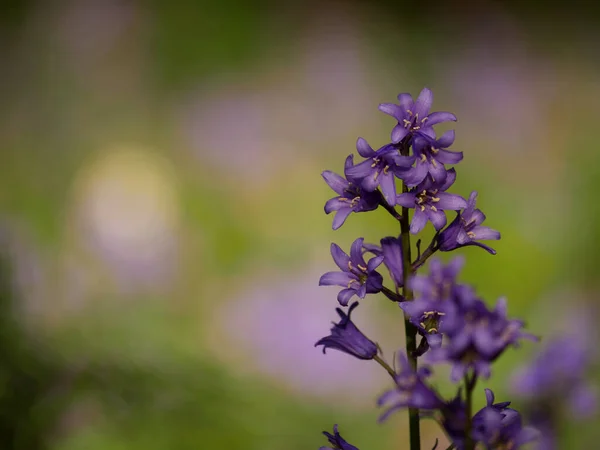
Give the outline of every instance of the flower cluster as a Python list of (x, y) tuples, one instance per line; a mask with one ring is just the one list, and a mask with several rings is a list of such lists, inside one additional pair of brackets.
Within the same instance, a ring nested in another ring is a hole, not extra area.
[[(494, 256), (497, 251), (480, 241), (499, 240), (500, 232), (482, 225), (487, 216), (476, 207), (477, 191), (472, 191), (467, 199), (451, 190), (457, 177), (455, 165), (463, 160), (462, 152), (450, 150), (456, 137), (453, 129), (437, 136), (433, 125), (458, 119), (450, 112), (430, 112), (434, 94), (425, 87), (416, 100), (406, 93), (398, 95), (398, 104), (384, 102), (378, 109), (396, 120), (389, 142), (375, 150), (362, 138), (358, 138), (355, 149), (363, 160), (355, 163), (353, 154), (346, 158), (343, 177), (327, 170), (322, 176), (337, 195), (325, 204), (325, 213), (336, 212), (333, 222), (334, 231), (342, 226), (350, 214), (372, 211), (382, 206), (400, 226), (400, 235), (383, 237), (378, 244), (365, 243), (363, 238), (355, 239), (347, 255), (338, 244), (331, 244), (331, 254), (340, 271), (325, 272), (318, 284), (341, 286), (338, 296), (340, 322), (332, 325), (331, 334), (319, 340), (315, 345), (340, 351), (359, 359), (375, 361), (388, 371), (394, 386), (379, 398), (378, 406), (384, 408), (379, 421), (383, 421), (396, 411), (408, 409), (410, 425), (410, 450), (420, 450), (419, 422), (424, 416), (436, 420), (451, 442), (451, 448), (462, 450), (489, 449), (517, 449), (532, 441), (543, 442), (548, 418), (538, 414), (537, 429), (524, 425), (521, 413), (509, 407), (510, 402), (495, 403), (493, 391), (486, 389), (487, 406), (473, 414), (472, 398), (478, 381), (490, 377), (493, 363), (511, 346), (518, 346), (523, 339), (538, 340), (532, 334), (524, 332), (524, 321), (508, 318), (506, 298), (500, 298), (492, 308), (476, 292), (474, 288), (458, 280), (465, 259), (456, 256), (446, 264), (431, 256), (438, 251), (449, 252), (467, 246), (479, 246)], [(404, 318), (406, 333), (406, 351), (398, 353), (398, 368), (387, 364), (380, 346), (361, 332), (351, 319), (351, 314), (366, 297), (379, 292), (397, 304)], [(580, 364), (575, 349), (568, 355), (560, 355), (560, 349), (569, 349), (568, 344), (551, 348), (523, 377), (522, 386), (550, 402), (547, 392), (555, 374), (547, 376), (546, 369), (561, 358), (574, 358), (573, 364)], [(448, 364), (451, 368), (451, 381), (460, 384), (455, 398), (445, 400), (429, 382), (432, 372), (427, 364)], [(411, 236), (421, 233), (430, 223), (436, 232), (431, 242), (422, 253), (419, 240), (416, 245), (417, 257), (413, 259)], [(340, 436), (336, 424), (333, 435), (325, 432), (331, 446), (320, 449), (357, 449)], [(587, 394), (578, 377), (573, 374), (571, 398), (574, 403)], [(391, 286), (385, 287), (381, 267), (388, 269)], [(449, 224), (446, 213), (451, 211), (457, 214)], [(416, 273), (428, 262), (428, 274)], [(355, 295), (358, 299), (349, 306), (347, 313), (343, 310)]]

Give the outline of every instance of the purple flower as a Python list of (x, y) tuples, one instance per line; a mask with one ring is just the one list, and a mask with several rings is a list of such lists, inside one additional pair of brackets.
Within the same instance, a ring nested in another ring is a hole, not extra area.
[(401, 238), (386, 237), (381, 239), (381, 247), (374, 244), (363, 244), (363, 249), (368, 252), (372, 253), (376, 256), (383, 256), (383, 263), (388, 269), (393, 282), (397, 288), (403, 287), (403, 272), (402, 247)]
[(456, 164), (462, 160), (463, 156), (462, 152), (453, 152), (446, 149), (454, 142), (455, 134), (453, 130), (449, 130), (442, 135), (438, 140), (425, 135), (419, 135), (414, 138), (413, 143), (413, 152), (416, 158), (416, 165), (409, 176), (405, 177), (405, 181), (408, 186), (414, 186), (422, 182), (426, 177), (429, 174), (436, 183), (444, 183), (447, 175), (447, 171), (444, 164)]
[(349, 257), (336, 243), (331, 243), (331, 253), (334, 261), (341, 270), (341, 272), (327, 272), (319, 279), (319, 285), (337, 285), (345, 288), (338, 293), (337, 299), (342, 306), (347, 306), (349, 301), (352, 296), (356, 295), (360, 298), (364, 298), (367, 293), (376, 293), (382, 290), (383, 276), (374, 270), (382, 263), (384, 256), (377, 256), (370, 259), (367, 264), (364, 259), (362, 250), (364, 238), (358, 238), (352, 244)]
[[(440, 425), (445, 431), (448, 436), (457, 449), (462, 449), (464, 445), (466, 421), (467, 417), (466, 410), (466, 405), (462, 398), (462, 388), (459, 389), (456, 396), (451, 400), (445, 403), (439, 408), (440, 413), (437, 419)], [(429, 413), (424, 415), (425, 417), (433, 415)]]
[(410, 192), (399, 194), (396, 203), (408, 208), (415, 208), (415, 212), (410, 225), (410, 230), (411, 234), (417, 234), (424, 228), (428, 220), (431, 221), (435, 229), (439, 231), (446, 225), (447, 221), (444, 210), (459, 210), (467, 207), (467, 201), (459, 195), (444, 192), (453, 184), (456, 178), (456, 173), (454, 169), (447, 171), (447, 176), (444, 183), (438, 184), (433, 181), (430, 176), (427, 176), (424, 181)]
[(391, 139), (394, 144), (398, 143), (408, 136), (410, 137), (416, 134), (423, 134), (434, 138), (435, 136), (432, 126), (439, 123), (450, 121), (456, 121), (457, 119), (454, 115), (448, 112), (435, 112), (430, 114), (429, 112), (433, 102), (433, 94), (430, 89), (424, 88), (419, 95), (416, 101), (413, 101), (412, 96), (407, 93), (402, 93), (398, 95), (399, 104), (383, 103), (379, 105), (379, 110), (395, 118), (398, 122), (391, 133)]
[(595, 413), (597, 408), (597, 390), (586, 380), (593, 357), (595, 341), (585, 332), (578, 330), (567, 335), (557, 336), (550, 341), (534, 360), (517, 372), (512, 381), (513, 392), (525, 399), (525, 411), (531, 423), (542, 432), (542, 437), (537, 445), (537, 450), (553, 450), (558, 448), (557, 428), (569, 417), (580, 419), (587, 418)]
[(439, 259), (432, 259), (429, 267), (430, 271), (429, 275), (416, 275), (411, 278), (409, 284), (415, 293), (415, 300), (402, 302), (399, 305), (419, 332), (427, 341), (428, 347), (439, 348), (442, 342), (442, 332), (446, 315), (454, 315), (458, 313), (460, 304), (468, 303), (467, 297), (473, 294), (467, 286), (456, 283), (456, 279), (464, 263), (464, 258), (456, 257), (448, 265), (444, 266)]
[(388, 408), (380, 417), (379, 421), (381, 422), (387, 419), (389, 415), (398, 410), (405, 408), (416, 408), (426, 410), (434, 410), (442, 407), (444, 403), (435, 390), (423, 382), (432, 372), (426, 367), (421, 367), (415, 372), (404, 353), (398, 353), (398, 359), (401, 369), (399, 373), (394, 377), (396, 385), (395, 388), (383, 394), (378, 400), (378, 406), (385, 406)]
[(380, 186), (385, 199), (392, 206), (396, 204), (396, 196), (395, 175), (401, 177), (410, 172), (415, 158), (406, 156), (401, 156), (397, 148), (391, 144), (387, 144), (375, 152), (364, 138), (358, 138), (356, 145), (357, 150), (359, 154), (367, 159), (347, 170), (347, 175), (357, 180), (360, 180), (361, 187), (368, 192), (373, 192)]
[(359, 186), (359, 181), (348, 175), (348, 171), (353, 165), (353, 156), (351, 154), (346, 158), (344, 171), (346, 179), (330, 171), (324, 171), (322, 175), (326, 182), (339, 196), (333, 198), (327, 201), (324, 208), (326, 214), (337, 211), (333, 221), (332, 228), (335, 230), (341, 227), (350, 213), (355, 212), (355, 213), (375, 210), (379, 206), (380, 196), (380, 192), (368, 192)]
[(340, 315), (341, 319), (339, 323), (335, 324), (335, 322), (330, 335), (319, 340), (314, 346), (323, 345), (323, 353), (326, 353), (326, 348), (332, 348), (354, 356), (359, 359), (368, 360), (373, 359), (376, 355), (378, 350), (376, 344), (367, 338), (355, 325), (351, 320), (350, 316), (353, 309), (357, 307), (359, 303), (355, 302), (350, 307), (347, 315), (341, 308), (336, 308), (337, 313)]
[(470, 195), (467, 206), (454, 220), (448, 227), (441, 232), (437, 239), (439, 251), (451, 251), (464, 246), (475, 245), (484, 249), (493, 255), (497, 252), (488, 246), (476, 241), (479, 240), (499, 240), (501, 236), (499, 232), (487, 227), (481, 226), (486, 217), (480, 210), (475, 208), (477, 195), (477, 191), (473, 191)]
[(509, 320), (506, 316), (506, 299), (501, 298), (493, 311), (488, 310), (484, 302), (478, 299), (469, 299), (468, 307), (460, 309), (459, 313), (450, 315), (444, 319), (444, 332), (447, 337), (447, 345), (441, 348), (433, 349), (429, 354), (429, 360), (433, 362), (448, 362), (452, 364), (451, 380), (457, 382), (470, 370), (482, 378), (488, 378), (491, 374), (490, 365), (509, 345), (518, 346), (520, 339), (538, 340), (535, 336), (522, 331), (523, 322), (519, 320)]
[(499, 448), (512, 449), (516, 450), (525, 444), (537, 439), (539, 436), (539, 432), (535, 428), (523, 426), (521, 416), (516, 410), (509, 408), (510, 402), (505, 402), (494, 404), (494, 395), (491, 390), (486, 389), (487, 406), (482, 409), (473, 416), (472, 424), (473, 428), (472, 433), (473, 441), (482, 443), (488, 448), (498, 449)]
[(338, 431), (338, 425), (336, 424), (333, 429), (334, 433), (333, 435), (328, 432), (322, 432), (327, 437), (329, 442), (333, 447), (326, 447), (322, 446), (319, 450), (359, 450), (358, 448), (350, 444), (342, 438)]

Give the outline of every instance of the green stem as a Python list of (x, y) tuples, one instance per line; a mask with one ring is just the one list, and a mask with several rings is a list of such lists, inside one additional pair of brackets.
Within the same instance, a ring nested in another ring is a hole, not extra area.
[(404, 298), (399, 294), (384, 286), (383, 285), (382, 290), (382, 291), (391, 301), (400, 302), (404, 301)]
[(472, 399), (473, 393), (477, 380), (476, 374), (470, 374), (472, 375), (467, 374), (464, 379), (465, 383), (466, 397), (466, 426), (465, 433), (466, 439), (465, 446), (465, 450), (474, 450), (475, 444), (473, 440), (471, 435), (472, 427), (472, 422), (473, 410)]
[(390, 367), (388, 363), (385, 362), (382, 358), (377, 355), (373, 358), (373, 359), (383, 367), (388, 372), (391, 377), (395, 380), (396, 372)]
[[(412, 290), (408, 288), (408, 282), (413, 273), (411, 251), (409, 212), (407, 207), (402, 207), (401, 218), (400, 222), (403, 266), (403, 285), (402, 294), (406, 302), (413, 300), (413, 294)], [(417, 360), (415, 355), (417, 336), (417, 329), (405, 316), (405, 326), (406, 350), (408, 359), (413, 370), (417, 371)], [(409, 408), (409, 422), (410, 444), (410, 450), (420, 450), (420, 433), (419, 410), (415, 408)], [(401, 150), (401, 155), (408, 156), (409, 152), (409, 145), (403, 143)], [(408, 187), (402, 181), (402, 193), (408, 192)]]

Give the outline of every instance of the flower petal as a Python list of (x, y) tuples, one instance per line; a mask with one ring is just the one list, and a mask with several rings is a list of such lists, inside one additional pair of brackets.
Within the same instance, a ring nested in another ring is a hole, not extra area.
[(342, 271), (347, 272), (349, 271), (349, 267), (348, 263), (350, 262), (350, 258), (336, 243), (332, 243), (330, 247), (331, 254), (333, 259), (335, 263)]
[(322, 275), (319, 281), (319, 286), (327, 286), (334, 285), (341, 286), (347, 288), (350, 281), (354, 280), (358, 281), (356, 276), (347, 272), (332, 271), (326, 273)]
[(390, 273), (390, 275), (396, 286), (399, 287), (403, 285), (403, 269), (402, 248), (400, 239), (391, 237), (388, 237), (381, 239), (381, 246), (383, 254), (384, 262)]
[(354, 266), (361, 265), (364, 267), (365, 263), (363, 256), (362, 247), (363, 249), (364, 238), (358, 238), (352, 243), (350, 251), (350, 260)]
[(419, 121), (426, 117), (428, 115), (433, 102), (433, 94), (431, 90), (425, 87), (420, 93), (413, 107), (413, 111), (414, 116), (418, 116)]
[(332, 224), (332, 229), (335, 230), (339, 229), (344, 223), (352, 211), (353, 210), (349, 207), (347, 208), (343, 208), (337, 211)]
[(348, 203), (343, 201), (339, 201), (339, 197), (334, 197), (326, 202), (325, 207), (324, 205), (324, 210), (326, 214), (330, 214), (331, 212), (336, 211), (342, 208), (347, 207), (348, 207)]
[(380, 182), (381, 190), (383, 194), (385, 199), (389, 205), (394, 206), (396, 203), (396, 189), (394, 176), (391, 172), (387, 174), (381, 174), (379, 182)]
[(345, 173), (349, 177), (359, 180), (372, 175), (374, 170), (371, 166), (373, 162), (372, 158), (364, 161), (347, 169)]
[(413, 187), (417, 185), (423, 181), (427, 175), (429, 170), (429, 163), (418, 160), (416, 166), (407, 174), (402, 178), (408, 187)]
[(390, 103), (383, 103), (378, 106), (378, 108), (380, 111), (391, 116), (395, 118), (400, 122), (404, 117), (404, 112), (400, 106), (396, 104)]
[(443, 149), (450, 147), (453, 143), (455, 139), (455, 131), (453, 130), (448, 130), (438, 139), (437, 139), (435, 143), (434, 148)]
[(474, 235), (473, 239), (484, 240), (500, 240), (501, 236), (500, 232), (497, 231), (488, 227), (482, 226), (475, 226), (471, 231)]
[(452, 210), (456, 211), (465, 208), (467, 204), (466, 200), (460, 196), (456, 194), (450, 194), (445, 192), (441, 192), (437, 194), (440, 201), (436, 203), (436, 207), (443, 210)]
[(337, 296), (337, 299), (339, 303), (343, 306), (347, 306), (350, 299), (351, 298), (356, 294), (356, 290), (349, 288), (348, 289), (344, 289), (339, 292)]
[(453, 121), (458, 121), (455, 115), (449, 112), (434, 112), (428, 115), (427, 126), (430, 126), (444, 122)]
[(425, 212), (427, 216), (432, 223), (434, 227), (437, 231), (441, 230), (446, 224), (447, 220), (446, 216), (444, 212), (439, 210), (438, 211), (434, 211), (428, 208)]
[(344, 178), (337, 174), (331, 171), (325, 171), (321, 174), (325, 181), (337, 194), (342, 195), (344, 191), (349, 185), (348, 181)]
[(409, 208), (415, 208), (416, 194), (412, 193), (401, 193), (403, 194), (399, 194), (396, 198), (396, 204)]
[(425, 226), (427, 222), (427, 214), (419, 209), (416, 210), (410, 225), (410, 233), (415, 234), (419, 233)]
[(455, 182), (456, 178), (456, 172), (454, 168), (447, 170), (447, 174), (446, 179), (442, 186), (438, 187), (440, 191), (445, 191)]
[(367, 272), (372, 272), (378, 267), (379, 267), (384, 260), (384, 255), (381, 255), (370, 259), (367, 264)]
[(455, 152), (447, 150), (439, 149), (435, 159), (444, 164), (456, 164), (463, 159), (463, 152)]
[(414, 103), (411, 94), (407, 93), (402, 93), (397, 96), (400, 106), (401, 107), (403, 111), (412, 110), (413, 108)]
[(408, 135), (409, 131), (403, 125), (399, 124), (397, 124), (393, 129), (391, 133), (391, 141), (394, 143), (398, 143)]
[(361, 137), (360, 136), (357, 140), (356, 145), (357, 152), (363, 157), (368, 158), (372, 157), (375, 153), (375, 152), (365, 139)]
[(439, 162), (432, 158), (431, 162), (428, 165), (428, 170), (432, 177), (436, 181), (434, 182), (442, 184), (445, 182), (446, 176), (447, 171), (443, 164)]

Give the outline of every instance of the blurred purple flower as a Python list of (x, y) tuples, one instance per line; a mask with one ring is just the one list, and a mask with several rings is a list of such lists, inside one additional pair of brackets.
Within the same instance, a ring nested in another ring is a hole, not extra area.
[(356, 145), (357, 151), (363, 157), (368, 159), (350, 168), (346, 172), (348, 176), (360, 181), (361, 187), (368, 192), (374, 192), (379, 185), (385, 199), (392, 206), (396, 204), (396, 194), (395, 176), (401, 178), (410, 171), (415, 159), (414, 156), (401, 156), (398, 149), (393, 144), (387, 144), (375, 152), (364, 138), (358, 138)]
[(539, 438), (539, 431), (531, 427), (524, 427), (521, 416), (516, 410), (509, 408), (510, 402), (505, 402), (494, 404), (494, 393), (489, 389), (485, 389), (487, 405), (473, 416), (472, 423), (473, 428), (472, 435), (475, 442), (482, 443), (488, 448), (493, 449), (501, 449), (501, 448), (517, 450), (522, 446)]
[(350, 175), (349, 171), (353, 166), (353, 155), (350, 155), (346, 158), (344, 171), (346, 179), (330, 171), (325, 171), (321, 174), (325, 181), (339, 196), (331, 199), (326, 202), (324, 209), (326, 214), (336, 211), (332, 226), (334, 230), (340, 228), (351, 213), (365, 212), (374, 210), (379, 206), (380, 198), (379, 192), (368, 192), (359, 186), (360, 181)]
[(448, 264), (444, 266), (438, 258), (432, 259), (429, 266), (430, 275), (414, 275), (408, 283), (415, 292), (415, 299), (411, 301), (401, 302), (400, 307), (409, 318), (412, 324), (416, 326), (420, 334), (425, 337), (428, 347), (439, 348), (442, 342), (443, 321), (446, 315), (453, 315), (458, 313), (461, 304), (468, 304), (467, 297), (473, 293), (467, 286), (456, 283), (456, 279), (464, 263), (464, 258), (456, 257)]
[(322, 432), (328, 438), (329, 442), (333, 447), (326, 447), (322, 446), (319, 450), (359, 450), (358, 448), (350, 444), (342, 438), (338, 431), (338, 425), (336, 424), (333, 429), (334, 433), (333, 435), (328, 432)]
[(404, 353), (398, 353), (398, 361), (400, 366), (400, 370), (395, 377), (395, 388), (383, 394), (378, 400), (378, 406), (385, 406), (387, 409), (380, 417), (379, 421), (381, 422), (387, 419), (393, 412), (406, 408), (416, 408), (426, 410), (433, 410), (442, 407), (444, 403), (435, 390), (434, 390), (423, 381), (432, 374), (427, 367), (422, 366), (415, 372)]
[[(219, 329), (208, 329), (208, 338), (216, 355), (227, 360), (236, 369), (269, 377), (270, 382), (285, 386), (298, 396), (324, 402), (332, 401), (345, 406), (362, 406), (371, 408), (373, 396), (380, 392), (380, 387), (388, 375), (376, 365), (367, 363), (338, 352), (329, 352), (326, 357), (315, 357), (315, 336), (322, 335), (324, 320), (338, 318), (331, 307), (331, 294), (314, 283), (317, 271), (302, 275), (279, 273), (276, 277), (269, 273), (261, 279), (253, 275), (251, 283), (245, 283), (239, 295), (234, 293), (235, 302), (223, 302), (217, 311), (217, 320), (211, 320)], [(366, 332), (378, 330), (382, 324), (374, 319), (368, 308), (361, 312), (361, 330)], [(387, 337), (387, 333), (382, 333), (383, 343)]]
[(481, 378), (488, 378), (491, 374), (490, 366), (504, 351), (509, 346), (518, 346), (521, 339), (538, 340), (538, 338), (521, 330), (524, 324), (521, 320), (510, 320), (506, 318), (507, 308), (506, 299), (501, 298), (493, 311), (488, 310), (484, 302), (478, 299), (470, 301), (467, 307), (445, 318), (444, 325), (444, 333), (447, 337), (447, 345), (428, 352), (429, 362), (446, 362), (452, 364), (451, 378), (456, 383), (471, 369)]
[(435, 229), (439, 231), (446, 225), (447, 219), (444, 210), (459, 210), (467, 207), (467, 202), (461, 196), (444, 192), (453, 184), (456, 178), (456, 172), (452, 169), (447, 172), (447, 176), (445, 182), (439, 184), (434, 182), (429, 175), (426, 179), (410, 192), (399, 194), (397, 197), (397, 203), (404, 207), (411, 208), (415, 208), (415, 212), (411, 221), (410, 228), (411, 234), (418, 234), (425, 226), (427, 221), (431, 221)]
[(342, 306), (347, 306), (350, 298), (356, 295), (361, 299), (365, 297), (367, 293), (376, 293), (381, 291), (382, 288), (383, 276), (374, 270), (382, 263), (384, 256), (376, 256), (372, 258), (366, 263), (363, 256), (363, 238), (358, 238), (352, 244), (349, 257), (336, 243), (331, 243), (331, 253), (335, 263), (341, 270), (341, 272), (328, 272), (321, 276), (319, 282), (319, 286), (337, 285), (345, 288), (338, 293), (337, 299)]
[(356, 326), (352, 321), (350, 317), (351, 313), (358, 306), (358, 302), (351, 304), (347, 314), (340, 308), (335, 308), (341, 319), (339, 323), (335, 323), (330, 335), (319, 340), (314, 346), (323, 345), (323, 353), (325, 353), (327, 348), (332, 348), (351, 355), (359, 359), (368, 360), (372, 359), (377, 355), (378, 349), (375, 343), (366, 337)]
[(499, 240), (501, 236), (499, 231), (480, 225), (485, 221), (486, 216), (480, 210), (475, 208), (477, 195), (477, 191), (472, 191), (467, 202), (467, 206), (454, 220), (448, 227), (441, 232), (437, 239), (438, 245), (440, 251), (451, 251), (461, 247), (472, 245), (479, 246), (495, 256), (496, 251), (490, 247), (477, 241), (478, 240)]
[(430, 89), (424, 88), (420, 93), (415, 102), (409, 93), (402, 93), (398, 95), (399, 104), (383, 103), (379, 105), (379, 110), (395, 118), (399, 122), (392, 131), (391, 136), (392, 143), (398, 143), (408, 136), (412, 137), (416, 134), (423, 134), (431, 137), (435, 137), (435, 133), (432, 126), (439, 123), (457, 120), (455, 116), (448, 112), (429, 112), (433, 102), (433, 94)]

